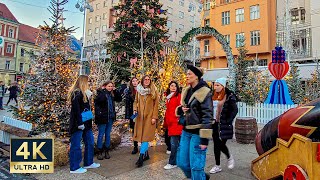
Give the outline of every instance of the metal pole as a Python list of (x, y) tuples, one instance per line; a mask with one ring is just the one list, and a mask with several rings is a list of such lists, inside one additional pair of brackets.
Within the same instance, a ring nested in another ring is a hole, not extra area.
[(82, 70), (83, 72), (82, 68), (84, 67), (82, 66), (83, 60), (84, 47), (85, 39), (85, 33), (86, 17), (86, 8), (84, 8), (84, 12), (83, 23), (83, 32), (82, 36), (83, 34), (82, 42), (81, 53), (80, 62), (81, 60), (80, 67), (80, 75), (84, 74), (83, 73)]
[(143, 40), (143, 31), (141, 26), (141, 33), (140, 31), (141, 41), (141, 59), (143, 70), (142, 70), (144, 73), (144, 61), (143, 63), (144, 56), (143, 58), (144, 53)]
[(286, 11), (285, 9), (286, 14), (285, 19), (285, 40), (286, 38), (285, 42), (286, 48), (285, 46), (286, 50), (285, 48), (286, 52), (286, 55), (289, 66), (290, 68), (291, 55), (290, 57), (291, 53), (291, 42), (292, 44), (291, 39), (291, 16), (289, 8), (289, 0), (285, 0), (286, 5), (285, 5), (286, 7)]
[[(193, 37), (193, 64), (195, 67), (196, 61), (196, 49), (195, 45), (196, 41), (195, 43), (195, 37)], [(194, 29), (195, 27), (195, 14), (194, 12), (193, 26)]]

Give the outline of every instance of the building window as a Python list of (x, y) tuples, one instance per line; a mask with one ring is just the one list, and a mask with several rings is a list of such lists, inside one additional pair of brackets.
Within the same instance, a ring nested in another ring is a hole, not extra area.
[(207, 53), (209, 52), (209, 45), (210, 41), (208, 40), (204, 40), (204, 52)]
[(243, 46), (244, 44), (245, 36), (244, 38), (244, 33), (243, 32), (241, 33), (237, 33), (236, 36), (236, 46), (237, 48)]
[(230, 11), (225, 11), (227, 12), (222, 12), (222, 25), (226, 25), (230, 24)]
[(193, 23), (194, 23), (195, 19), (195, 17), (194, 16), (190, 16), (190, 22)]
[(21, 56), (24, 57), (25, 55), (25, 49), (21, 48), (20, 52), (21, 50)]
[(205, 0), (204, 6), (204, 10), (210, 10), (210, 4), (211, 0)]
[(107, 41), (107, 39), (106, 38), (102, 38), (102, 43), (106, 43)]
[(91, 35), (92, 34), (92, 30), (90, 28), (88, 31), (88, 35)]
[(180, 0), (179, 3), (180, 6), (184, 6), (184, 0)]
[(183, 24), (179, 24), (179, 31), (184, 31), (184, 25)]
[(89, 18), (89, 24), (92, 24), (92, 18)]
[(296, 8), (295, 8), (291, 10), (291, 20), (293, 24), (297, 23), (299, 20), (299, 10)]
[(99, 28), (97, 28), (99, 27), (95, 28), (95, 33), (98, 34), (99, 32)]
[(97, 23), (100, 19), (100, 16), (96, 16), (95, 19)]
[(6, 61), (5, 68), (7, 70), (11, 69), (10, 68), (10, 61)]
[(107, 28), (107, 26), (105, 25), (102, 26), (102, 31), (105, 32)]
[(14, 45), (8, 44), (7, 45), (6, 53), (10, 53), (11, 55), (13, 48), (12, 50), (13, 46)]
[(240, 8), (242, 9), (236, 9), (236, 22), (244, 22), (244, 8)]
[(231, 0), (221, 0), (221, 2), (220, 0), (221, 4), (226, 4), (231, 2)]
[(267, 66), (268, 65), (267, 60), (268, 59), (260, 59), (259, 61), (258, 59), (257, 65), (260, 66)]
[(10, 28), (9, 27), (8, 36), (9, 38), (13, 38), (14, 30)]
[(260, 9), (259, 5), (253, 5), (255, 6), (250, 6), (250, 20), (259, 19), (260, 17)]
[(251, 46), (253, 46), (260, 45), (260, 31), (251, 31)]
[(168, 14), (172, 14), (173, 9), (170, 7), (168, 7), (168, 11), (167, 9)]
[(24, 66), (24, 63), (20, 63), (19, 70), (21, 72), (23, 72), (24, 67), (23, 69)]
[(96, 10), (99, 10), (99, 7), (100, 3), (97, 3), (96, 6)]
[(305, 18), (306, 12), (304, 8), (303, 8), (301, 9), (300, 10), (300, 19), (303, 24), (305, 22)]
[(107, 19), (107, 13), (103, 13), (103, 19)]
[(167, 23), (167, 27), (170, 28), (172, 27), (172, 21), (168, 20)]
[(224, 37), (227, 43), (230, 44), (230, 35), (228, 34), (229, 35), (224, 35)]
[(204, 22), (205, 27), (206, 26), (210, 26), (210, 19), (205, 19)]
[(107, 1), (104, 1), (104, 7), (107, 7)]
[(184, 12), (179, 11), (179, 18), (183, 19), (184, 17)]

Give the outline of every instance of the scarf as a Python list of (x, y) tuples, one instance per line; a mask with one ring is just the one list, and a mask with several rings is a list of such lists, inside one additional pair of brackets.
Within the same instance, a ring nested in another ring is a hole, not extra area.
[(144, 88), (140, 83), (137, 87), (137, 91), (140, 95), (144, 96), (150, 94), (151, 93), (151, 89), (149, 88)]
[(89, 100), (90, 98), (91, 97), (93, 93), (92, 93), (89, 89), (85, 91), (85, 92), (87, 96)]
[(169, 102), (172, 97), (175, 93), (176, 92), (173, 92), (169, 94), (166, 98), (168, 102)]
[(221, 113), (223, 108), (223, 106), (226, 100), (226, 94), (225, 97), (220, 101), (218, 101), (218, 103), (216, 113), (216, 121), (219, 122), (220, 122)]

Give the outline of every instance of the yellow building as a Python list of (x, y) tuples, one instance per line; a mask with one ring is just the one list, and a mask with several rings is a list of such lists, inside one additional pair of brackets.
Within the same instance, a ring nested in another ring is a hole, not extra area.
[[(242, 39), (244, 39), (246, 48), (249, 50), (248, 54), (248, 58), (253, 64), (253, 60), (258, 59), (257, 63), (261, 66), (266, 66), (271, 60), (271, 52), (274, 48), (276, 44), (276, 2), (271, 0), (221, 0), (217, 1), (213, 0), (204, 0), (203, 5), (204, 8), (202, 25), (212, 27), (225, 36), (235, 56), (238, 54), (237, 47), (241, 46)], [(196, 37), (200, 42), (200, 46), (201, 66), (208, 69), (221, 68), (229, 67), (226, 59), (226, 55), (221, 45), (212, 37), (204, 35)]]

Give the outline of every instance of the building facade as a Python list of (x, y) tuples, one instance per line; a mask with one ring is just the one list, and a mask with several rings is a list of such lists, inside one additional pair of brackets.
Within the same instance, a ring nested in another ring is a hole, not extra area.
[[(214, 1), (210, 0), (204, 0), (203, 3), (204, 10), (202, 24), (204, 26), (209, 26), (214, 28), (223, 35), (224, 35), (232, 50), (233, 55), (237, 56), (238, 54), (237, 48), (241, 46), (243, 42), (248, 50), (247, 59), (253, 64), (255, 62), (261, 66), (266, 66), (271, 60), (271, 52), (276, 45), (276, 2), (269, 0), (218, 0)], [(219, 42), (214, 39), (216, 38), (209, 36), (200, 36), (196, 37), (200, 40), (200, 50), (201, 66), (208, 69), (221, 68), (226, 68), (228, 65), (225, 52)]]
[(5, 4), (0, 3), (0, 38), (2, 42), (0, 48), (0, 80), (4, 81), (6, 85), (8, 85), (12, 82), (15, 81), (16, 59), (17, 54), (16, 49), (18, 41), (19, 26), (20, 24), (15, 17), (10, 11)]

